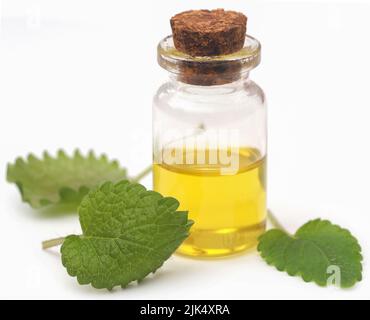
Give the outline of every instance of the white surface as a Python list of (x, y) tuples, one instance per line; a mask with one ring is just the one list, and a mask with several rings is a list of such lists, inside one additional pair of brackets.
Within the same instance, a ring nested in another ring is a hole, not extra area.
[[(364, 256), (364, 280), (352, 290), (324, 289), (278, 272), (264, 263), (255, 252), (235, 258), (209, 262), (172, 257), (157, 275), (125, 290), (116, 290), (112, 293), (78, 285), (75, 279), (68, 276), (61, 264), (58, 249), (43, 253), (39, 242), (52, 237), (81, 232), (75, 215), (51, 217), (44, 216), (21, 203), (18, 192), (2, 178), (0, 184), (0, 298), (140, 299), (193, 298), (209, 299), (310, 298), (334, 299), (370, 298), (370, 282), (367, 258), (370, 254), (370, 207), (369, 203), (370, 153), (368, 138), (370, 134), (369, 64), (370, 48), (368, 39), (370, 6), (366, 1), (329, 2), (275, 1), (156, 1), (9, 0), (1, 2), (0, 63), (0, 167), (5, 173), (6, 163), (31, 151), (39, 155), (45, 149), (53, 151), (61, 147), (69, 151), (77, 147), (85, 151), (91, 148), (117, 158), (135, 174), (151, 162), (151, 99), (157, 87), (167, 75), (156, 65), (156, 43), (170, 32), (168, 20), (175, 13), (186, 9), (223, 7), (244, 11), (249, 15), (249, 32), (263, 43), (263, 62), (251, 77), (265, 89), (269, 102), (269, 205), (288, 229), (293, 231), (311, 218), (322, 217), (349, 228), (362, 244)], [(150, 187), (150, 177), (144, 181)]]

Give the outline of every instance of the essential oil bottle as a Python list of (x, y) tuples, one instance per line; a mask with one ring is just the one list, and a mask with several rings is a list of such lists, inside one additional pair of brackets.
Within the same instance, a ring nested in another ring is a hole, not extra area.
[(170, 73), (168, 81), (161, 86), (154, 98), (153, 115), (153, 175), (154, 189), (164, 195), (176, 197), (180, 203), (180, 210), (189, 211), (190, 218), (195, 221), (189, 237), (177, 251), (181, 254), (194, 257), (214, 257), (234, 254), (255, 246), (258, 238), (265, 231), (266, 209), (266, 111), (265, 97), (261, 88), (249, 78), (250, 73), (260, 62), (261, 45), (257, 40), (246, 34), (246, 17), (240, 13), (220, 9), (212, 11), (204, 10), (183, 12), (171, 19), (173, 34), (160, 41), (158, 48), (158, 64)]

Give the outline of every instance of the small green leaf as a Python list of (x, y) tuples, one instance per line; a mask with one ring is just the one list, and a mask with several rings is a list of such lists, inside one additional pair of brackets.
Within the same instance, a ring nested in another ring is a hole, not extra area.
[(62, 262), (71, 276), (76, 276), (79, 284), (90, 284), (94, 287), (111, 289), (116, 286), (126, 287), (132, 281), (139, 281), (162, 266), (188, 235), (193, 222), (189, 220), (187, 212), (177, 211), (179, 204), (175, 198), (164, 198), (159, 193), (148, 191), (141, 185), (124, 180), (116, 184), (108, 182), (88, 194), (83, 200), (79, 209), (79, 214), (83, 235), (79, 236), (73, 235), (67, 237), (61, 248)]
[(71, 158), (61, 150), (56, 157), (52, 157), (45, 152), (43, 158), (39, 159), (33, 155), (29, 155), (27, 159), (18, 158), (14, 164), (9, 164), (7, 170), (7, 178), (8, 182), (15, 183), (18, 187), (22, 196), (23, 201), (29, 203), (33, 208), (37, 208), (52, 204), (73, 205), (76, 209), (84, 196), (88, 193), (90, 189), (106, 181), (117, 181), (127, 178), (126, 170), (120, 167), (117, 161), (109, 161), (105, 155), (97, 157), (91, 151), (86, 158), (77, 150)]
[[(261, 236), (258, 249), (262, 257), (269, 265), (273, 265), (280, 271), (285, 271), (292, 276), (301, 276), (305, 282), (314, 282), (321, 286), (326, 286), (329, 280), (339, 280), (337, 283), (343, 288), (352, 287), (357, 281), (361, 281), (362, 277), (362, 261), (361, 248), (357, 240), (353, 237), (349, 231), (331, 223), (329, 221), (317, 219), (309, 222), (301, 227), (294, 236), (290, 236), (284, 231), (277, 229), (270, 230)], [(337, 279), (332, 278), (335, 269), (338, 273), (334, 275)]]

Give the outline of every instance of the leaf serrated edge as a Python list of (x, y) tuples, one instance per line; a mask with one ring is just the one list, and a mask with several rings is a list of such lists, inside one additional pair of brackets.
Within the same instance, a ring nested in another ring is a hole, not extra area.
[[(80, 208), (82, 207), (84, 202), (88, 200), (89, 194), (93, 193), (101, 189), (108, 189), (110, 190), (115, 187), (122, 185), (127, 185), (131, 190), (134, 188), (139, 186), (142, 190), (141, 193), (147, 193), (158, 194), (161, 198), (158, 199), (158, 203), (164, 200), (175, 200), (170, 207), (167, 207), (175, 214), (179, 213), (184, 214), (188, 214), (188, 211), (177, 211), (179, 204), (178, 200), (174, 198), (170, 197), (164, 197), (159, 193), (154, 191), (148, 190), (141, 184), (124, 179), (115, 183), (108, 181), (104, 183), (99, 186), (94, 187), (84, 198), (80, 206)], [(78, 283), (81, 285), (90, 285), (96, 289), (106, 289), (110, 291), (119, 286), (124, 289), (132, 283), (135, 282), (139, 283), (143, 281), (147, 276), (151, 274), (155, 274), (157, 270), (159, 270), (172, 255), (173, 253), (169, 254), (157, 268), (153, 271), (148, 272), (143, 278), (137, 279), (125, 284), (117, 284), (116, 286), (108, 287), (100, 287), (96, 285), (94, 281), (89, 281), (89, 283), (82, 282), (78, 273), (72, 272), (71, 268), (68, 267), (63, 252), (65, 248), (65, 244), (69, 239), (76, 238), (80, 240), (82, 237), (86, 237), (85, 235), (70, 235), (65, 238), (60, 250), (62, 258), (62, 265), (66, 268), (67, 272), (71, 277), (76, 278)], [(172, 242), (176, 242), (180, 241), (180, 245), (190, 234), (190, 229), (193, 225), (194, 221), (187, 218), (186, 223), (178, 226), (182, 226), (183, 230), (179, 236), (172, 240)], [(174, 202), (178, 202), (176, 208), (174, 206)], [(80, 221), (82, 229), (84, 229), (81, 221)], [(92, 236), (86, 236), (89, 238), (95, 238)]]
[(17, 187), (21, 195), (22, 202), (28, 203), (32, 208), (37, 209), (44, 207), (48, 205), (57, 205), (63, 202), (63, 198), (61, 197), (61, 193), (63, 189), (69, 189), (74, 191), (82, 196), (81, 190), (89, 190), (93, 189), (85, 185), (80, 186), (78, 190), (67, 186), (61, 187), (58, 191), (59, 199), (55, 202), (50, 201), (49, 199), (41, 198), (35, 203), (30, 200), (25, 194), (22, 182), (12, 178), (12, 171), (16, 169), (17, 166), (22, 165), (26, 166), (30, 164), (34, 161), (60, 160), (59, 159), (66, 160), (64, 159), (74, 160), (79, 158), (84, 159), (88, 159), (89, 155), (94, 158), (90, 158), (96, 161), (100, 161), (111, 166), (115, 169), (120, 169), (127, 177), (127, 170), (124, 168), (120, 168), (119, 162), (114, 159), (109, 161), (105, 153), (101, 154), (101, 155), (98, 159), (91, 149), (86, 157), (84, 157), (78, 148), (73, 151), (73, 155), (69, 156), (63, 149), (58, 149), (55, 157), (51, 156), (48, 151), (44, 151), (41, 159), (36, 156), (32, 153), (28, 154), (25, 159), (21, 157), (17, 157), (14, 164), (10, 163), (7, 164), (6, 178), (7, 182), (16, 184)]
[[(307, 239), (298, 238), (297, 235), (301, 229), (302, 229), (307, 225), (313, 223), (317, 223), (318, 226), (320, 222), (321, 223), (325, 223), (328, 227), (329, 225), (335, 228), (339, 233), (343, 233), (348, 238), (352, 240), (352, 244), (353, 248), (356, 253), (357, 257), (357, 261), (360, 267), (359, 270), (360, 271), (356, 278), (352, 282), (347, 285), (342, 285), (341, 288), (346, 289), (353, 287), (356, 283), (362, 281), (362, 277), (363, 267), (362, 262), (363, 260), (362, 249), (357, 238), (353, 236), (349, 229), (343, 228), (338, 225), (333, 223), (326, 219), (317, 218), (310, 220), (299, 228), (294, 235), (290, 235), (283, 231), (275, 228), (267, 231), (258, 238), (259, 244), (258, 242), (257, 250), (260, 254), (264, 261), (270, 266), (275, 267), (275, 269), (281, 272), (284, 272), (290, 276), (295, 277), (299, 276), (304, 282), (308, 283), (313, 282), (321, 287), (325, 287), (328, 285), (319, 282), (314, 279), (310, 280), (305, 279), (299, 271), (295, 273), (290, 273), (286, 270), (286, 266), (283, 268), (278, 268), (274, 263), (274, 261), (271, 261), (263, 251), (262, 253), (261, 243), (267, 234), (272, 231), (278, 231), (291, 238), (294, 240), (300, 239), (307, 240)], [(316, 243), (313, 244), (317, 245)]]
[[(337, 224), (333, 224), (330, 220), (318, 218), (309, 221), (299, 228), (295, 234), (295, 237), (299, 232), (303, 228), (308, 224), (312, 222), (317, 222), (317, 226), (321, 223), (325, 224), (325, 226), (329, 226), (334, 228), (337, 232), (341, 234), (345, 237), (350, 240), (352, 249), (356, 256), (356, 260), (359, 264), (359, 271), (356, 275), (356, 279), (355, 279), (347, 285), (343, 285), (342, 288), (350, 288), (356, 284), (356, 282), (361, 282), (363, 278), (362, 276), (363, 268), (362, 262), (363, 262), (362, 248), (357, 238), (351, 233), (349, 229), (341, 227)], [(318, 246), (313, 240), (309, 240), (315, 243), (314, 244)]]
[(357, 250), (360, 252), (361, 260), (362, 262), (363, 257), (361, 253), (362, 252), (362, 248), (359, 242), (355, 236), (351, 233), (349, 229), (345, 228), (342, 227), (337, 224), (333, 224), (333, 223), (326, 219), (317, 218), (309, 221), (299, 228), (296, 232), (294, 236), (296, 237), (299, 232), (307, 225), (314, 222), (318, 222), (316, 224), (323, 223), (327, 226), (330, 226), (336, 229), (338, 233), (346, 234), (345, 235), (349, 240), (350, 238), (353, 245), (357, 246)]

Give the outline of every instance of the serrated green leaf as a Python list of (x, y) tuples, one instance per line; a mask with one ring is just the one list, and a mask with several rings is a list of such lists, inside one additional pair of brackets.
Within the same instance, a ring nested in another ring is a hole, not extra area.
[(362, 277), (362, 261), (361, 248), (357, 241), (348, 230), (342, 228), (326, 220), (317, 219), (304, 224), (293, 237), (281, 230), (276, 229), (270, 230), (260, 237), (258, 249), (263, 259), (269, 264), (274, 266), (280, 271), (285, 271), (292, 276), (301, 276), (305, 282), (314, 282), (321, 286), (326, 286), (334, 271), (339, 272), (334, 275), (338, 277), (341, 288), (352, 287), (357, 281), (361, 281)]
[(23, 201), (29, 203), (32, 207), (37, 208), (53, 204), (71, 205), (77, 208), (84, 196), (88, 193), (90, 189), (97, 186), (106, 181), (111, 181), (115, 182), (127, 178), (126, 170), (120, 167), (117, 161), (109, 161), (105, 155), (96, 157), (92, 151), (85, 157), (77, 150), (72, 157), (68, 156), (64, 151), (60, 150), (55, 158), (45, 152), (43, 158), (40, 159), (31, 154), (26, 160), (18, 158), (14, 164), (9, 164), (7, 170), (7, 178), (8, 182), (15, 183), (18, 187), (22, 196)]
[(115, 184), (109, 182), (90, 192), (83, 200), (79, 209), (79, 214), (83, 235), (79, 236), (74, 235), (67, 237), (61, 248), (62, 262), (71, 276), (76, 276), (79, 284), (90, 284), (94, 287), (111, 289), (116, 286), (126, 287), (132, 281), (139, 281), (162, 266), (188, 235), (192, 222), (188, 218), (187, 212), (177, 211), (179, 204), (175, 198), (164, 198), (159, 193), (148, 191), (141, 184), (131, 183), (126, 180)]

